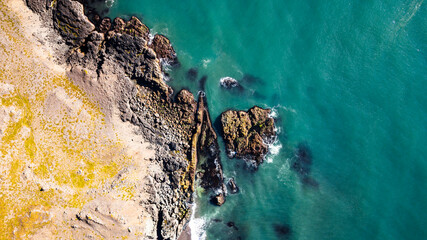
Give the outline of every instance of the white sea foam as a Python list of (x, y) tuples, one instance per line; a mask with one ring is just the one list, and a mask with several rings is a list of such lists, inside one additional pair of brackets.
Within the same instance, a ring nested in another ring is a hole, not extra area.
[(149, 37), (148, 44), (149, 45), (151, 45), (154, 38), (154, 35), (156, 35), (150, 32), (148, 36)]
[(189, 226), (191, 230), (191, 239), (194, 240), (205, 240), (206, 238), (206, 232), (205, 230), (207, 222), (206, 221), (204, 218), (196, 218), (195, 215), (197, 207), (196, 204), (193, 204), (192, 209), (192, 214), (189, 222)]
[(203, 61), (203, 67), (206, 68), (207, 68), (208, 65), (211, 61), (211, 59), (205, 59), (201, 60)]
[(266, 162), (268, 163), (272, 163), (274, 158), (279, 154), (282, 147), (282, 143), (281, 145), (280, 141), (276, 140), (273, 144), (268, 145), (269, 151), (269, 153), (267, 157), (266, 158)]
[(105, 3), (108, 8), (110, 8), (114, 5), (115, 1), (113, 0), (105, 0)]
[(270, 114), (269, 112), (269, 117), (273, 118), (277, 118), (278, 116), (278, 112), (276, 107), (273, 107), (271, 110)]
[(220, 79), (220, 85), (226, 88), (230, 88), (237, 87), (239, 84), (237, 80), (231, 77), (227, 77), (229, 76), (225, 77), (224, 77)]
[(296, 114), (296, 110), (290, 107), (283, 106), (279, 104), (275, 106), (272, 109), (271, 114), (270, 112), (271, 117), (276, 118), (278, 117), (278, 109), (282, 109), (288, 112), (290, 112)]
[(170, 62), (166, 59), (162, 58), (160, 60), (161, 65), (163, 69), (163, 71), (169, 72), (170, 70), (171, 72), (171, 67), (172, 67)]

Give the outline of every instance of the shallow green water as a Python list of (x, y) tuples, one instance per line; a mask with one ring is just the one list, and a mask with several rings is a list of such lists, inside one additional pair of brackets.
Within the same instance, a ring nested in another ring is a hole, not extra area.
[[(116, 0), (109, 13), (110, 17), (136, 15), (141, 17), (154, 33), (162, 33), (170, 38), (178, 54), (181, 67), (172, 71), (170, 84), (176, 88), (187, 87), (197, 94), (199, 82), (186, 79), (188, 68), (198, 68), (198, 78), (207, 75), (206, 91), (212, 118), (218, 117), (221, 112), (229, 108), (246, 109), (256, 104), (275, 109), (280, 133), (276, 149), (282, 146), (278, 154), (268, 156), (268, 160), (255, 172), (247, 171), (242, 161), (222, 157), (226, 178), (234, 177), (241, 190), (238, 195), (229, 195), (226, 204), (219, 208), (206, 203), (206, 199), (199, 197), (195, 224), (204, 219), (203, 228), (208, 239), (332, 239), (427, 239), (427, 5), (421, 1), (281, 1), (277, 0), (251, 1), (238, 0), (232, 1), (220, 0), (214, 1)], [(291, 167), (295, 148), (301, 141), (311, 148), (313, 159), (310, 175), (320, 184), (318, 188), (305, 186)], [(245, 91), (227, 90), (220, 87), (219, 78), (229, 76), (241, 81)], [(287, 225), (291, 229), (288, 235), (280, 235), (274, 230), (274, 225)], [(238, 230), (225, 226), (228, 221), (234, 221)]]

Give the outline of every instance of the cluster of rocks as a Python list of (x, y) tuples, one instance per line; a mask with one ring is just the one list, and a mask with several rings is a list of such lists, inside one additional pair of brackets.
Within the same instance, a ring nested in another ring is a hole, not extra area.
[(250, 109), (246, 112), (242, 111), (229, 110), (222, 113), (221, 118), (222, 131), (227, 151), (227, 155), (231, 158), (235, 157), (244, 159), (254, 167), (257, 168), (262, 163), (264, 158), (268, 151), (268, 144), (271, 144), (275, 138), (275, 134), (274, 119), (269, 116), (271, 109), (265, 109), (255, 106)]

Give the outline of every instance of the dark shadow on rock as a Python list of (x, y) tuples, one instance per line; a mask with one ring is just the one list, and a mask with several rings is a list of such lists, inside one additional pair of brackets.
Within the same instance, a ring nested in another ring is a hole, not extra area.
[(261, 99), (264, 100), (266, 98), (265, 95), (258, 93), (260, 92), (254, 91), (252, 94), (253, 97), (257, 99)]
[(238, 227), (236, 226), (234, 222), (230, 221), (231, 222), (227, 222), (227, 226), (236, 230), (237, 231), (238, 231)]
[(221, 115), (218, 115), (215, 119), (213, 125), (214, 128), (221, 138), (223, 137), (223, 133), (221, 119)]

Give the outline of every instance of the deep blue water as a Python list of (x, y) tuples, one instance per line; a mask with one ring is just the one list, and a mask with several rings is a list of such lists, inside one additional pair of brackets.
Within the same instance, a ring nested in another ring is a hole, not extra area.
[[(225, 1), (116, 0), (110, 10), (109, 17), (137, 15), (156, 33), (164, 34), (172, 41), (182, 66), (172, 71), (170, 84), (176, 89), (187, 87), (196, 94), (200, 87), (198, 82), (186, 79), (186, 72), (191, 68), (198, 68), (198, 78), (208, 76), (205, 88), (212, 119), (217, 118), (222, 111), (231, 108), (246, 110), (254, 105), (273, 108), (277, 115), (276, 122), (280, 132), (275, 148), (280, 149), (277, 154), (271, 154), (257, 172), (248, 172), (241, 160), (222, 158), (226, 177), (234, 177), (241, 190), (238, 195), (229, 195), (225, 204), (221, 208), (210, 205), (203, 196), (199, 198), (195, 224), (204, 219), (203, 230), (208, 239), (365, 239), (427, 239), (427, 5), (421, 1), (336, 1), (243, 0)], [(303, 142), (312, 152), (311, 176), (319, 184), (318, 188), (305, 185), (291, 167), (295, 158), (295, 148)], [(219, 78), (230, 76), (240, 81), (245, 91), (227, 90), (220, 87)], [(288, 234), (278, 234), (277, 226), (288, 227)], [(238, 229), (225, 226), (228, 221), (233, 221)], [(211, 221), (219, 218), (222, 222)]]

